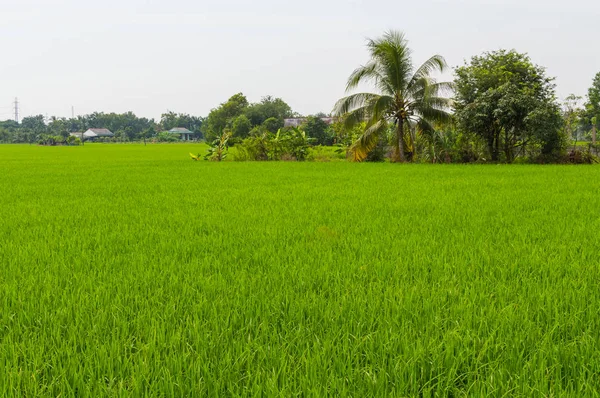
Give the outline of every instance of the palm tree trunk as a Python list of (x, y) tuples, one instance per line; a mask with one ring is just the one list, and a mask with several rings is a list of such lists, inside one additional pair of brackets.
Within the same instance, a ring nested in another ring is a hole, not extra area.
[(410, 154), (410, 158), (407, 160), (411, 162), (414, 160), (416, 153), (415, 138), (414, 134), (417, 134), (414, 132), (409, 128), (408, 134), (409, 134), (411, 149)]
[(400, 118), (396, 120), (396, 146), (392, 161), (397, 162), (406, 162), (404, 151), (404, 119)]

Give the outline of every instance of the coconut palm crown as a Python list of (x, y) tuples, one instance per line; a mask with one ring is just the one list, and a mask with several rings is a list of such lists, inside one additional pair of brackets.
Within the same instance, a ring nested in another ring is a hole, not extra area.
[(355, 93), (339, 100), (334, 109), (335, 115), (344, 118), (346, 127), (350, 128), (361, 122), (366, 122), (366, 127), (360, 138), (350, 147), (355, 161), (362, 161), (377, 144), (379, 135), (389, 128), (391, 122), (394, 126), (394, 145), (393, 161), (402, 162), (413, 159), (415, 150), (415, 134), (434, 131), (431, 124), (448, 121), (451, 116), (449, 112), (451, 100), (443, 95), (452, 91), (452, 83), (438, 82), (430, 75), (435, 72), (443, 72), (447, 67), (445, 60), (439, 55), (433, 56), (418, 68), (414, 69), (408, 44), (403, 34), (396, 31), (388, 31), (381, 38), (368, 40), (367, 46), (372, 60), (354, 71), (348, 79), (346, 92), (354, 91), (360, 84), (368, 83), (374, 86), (380, 93)]

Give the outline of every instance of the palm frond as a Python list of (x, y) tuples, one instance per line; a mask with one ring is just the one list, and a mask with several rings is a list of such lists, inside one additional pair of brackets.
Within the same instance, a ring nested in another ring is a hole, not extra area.
[(334, 107), (333, 114), (337, 116), (341, 116), (351, 112), (355, 109), (364, 107), (376, 100), (380, 97), (380, 95), (371, 93), (358, 93), (347, 96), (341, 99), (336, 103)]
[(421, 78), (411, 83), (411, 85), (406, 91), (408, 97), (415, 99), (426, 97), (434, 97), (451, 95), (455, 89), (454, 83), (450, 82), (438, 82), (431, 78)]
[(380, 120), (375, 123), (367, 127), (363, 133), (356, 142), (354, 142), (350, 148), (350, 153), (351, 151), (353, 161), (360, 162), (367, 158), (368, 154), (376, 147), (380, 135), (387, 127), (387, 122)]
[(418, 116), (423, 119), (429, 122), (440, 123), (447, 123), (452, 121), (452, 114), (444, 110), (438, 109), (431, 107), (425, 107), (421, 109), (417, 109)]
[(383, 95), (376, 99), (374, 99), (369, 103), (370, 107), (370, 118), (374, 121), (385, 119), (395, 113), (395, 102), (393, 97)]
[(415, 81), (424, 77), (430, 77), (432, 73), (437, 72), (443, 73), (447, 68), (447, 64), (444, 58), (440, 55), (434, 55), (422, 64), (415, 72), (411, 81)]
[(413, 70), (411, 58), (411, 53), (407, 42), (402, 33), (395, 31), (388, 31), (381, 38), (369, 40), (367, 46), (371, 53), (372, 58), (379, 64), (380, 73), (388, 84), (395, 91), (403, 90), (408, 84), (410, 76)]
[(374, 61), (370, 61), (367, 65), (363, 65), (353, 71), (348, 79), (346, 87), (347, 92), (357, 88), (359, 84), (364, 83), (372, 82), (376, 82), (382, 79), (378, 71), (378, 64)]

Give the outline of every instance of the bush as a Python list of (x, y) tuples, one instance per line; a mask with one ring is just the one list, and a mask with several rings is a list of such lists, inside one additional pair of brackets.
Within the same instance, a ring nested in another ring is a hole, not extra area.
[(179, 141), (179, 139), (176, 135), (171, 133), (167, 131), (165, 131), (158, 134), (155, 139), (156, 142), (175, 142)]
[(282, 130), (281, 129), (274, 135), (264, 128), (257, 130), (240, 144), (236, 146), (235, 160), (252, 160), (257, 161), (280, 160), (296, 160), (301, 161), (306, 160), (312, 140), (301, 130), (297, 128)]

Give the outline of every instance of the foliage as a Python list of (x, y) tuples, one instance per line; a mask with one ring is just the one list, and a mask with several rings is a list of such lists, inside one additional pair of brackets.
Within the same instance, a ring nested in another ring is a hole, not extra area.
[(310, 137), (314, 139), (317, 145), (332, 145), (334, 140), (334, 134), (332, 130), (328, 124), (319, 117), (315, 116), (308, 116), (302, 126), (302, 128), (306, 133)]
[(204, 158), (205, 160), (218, 161), (223, 161), (227, 157), (228, 153), (228, 142), (231, 137), (231, 132), (224, 132), (221, 136), (213, 141), (207, 151), (207, 153)]
[(594, 78), (591, 86), (588, 91), (587, 100), (581, 113), (580, 125), (586, 136), (589, 136), (594, 141), (600, 127), (599, 123), (600, 119), (600, 71)]
[[(66, 118), (50, 117), (47, 125), (45, 119), (42, 115), (24, 117), (20, 124), (13, 121), (0, 122), (0, 141), (18, 143), (39, 141), (42, 135), (46, 135), (68, 137), (70, 133), (83, 132), (90, 128), (107, 128), (115, 134), (115, 138), (108, 141), (123, 141), (127, 142), (150, 139), (156, 135), (157, 124), (152, 119), (140, 118), (131, 112), (120, 114), (112, 113), (95, 112), (91, 114), (79, 116), (75, 118)], [(199, 131), (202, 120), (203, 119), (185, 114), (177, 114), (170, 112), (162, 116), (161, 124), (170, 128), (171, 124), (190, 129), (196, 138), (202, 137)]]
[(38, 144), (41, 145), (52, 146), (59, 145), (64, 143), (68, 143), (67, 139), (61, 135), (41, 134), (39, 135)]
[(264, 128), (257, 131), (248, 138), (244, 140), (242, 144), (237, 146), (236, 160), (253, 160), (257, 161), (278, 160), (295, 160), (302, 161), (306, 160), (310, 147), (314, 140), (307, 136), (305, 132), (299, 128), (280, 129), (275, 135)]
[(280, 119), (273, 117), (267, 119), (262, 123), (262, 127), (266, 130), (272, 133), (275, 133), (284, 127), (284, 123), (283, 119)]
[(245, 111), (245, 114), (251, 122), (253, 127), (262, 125), (269, 119), (275, 119), (280, 125), (274, 130), (268, 129), (272, 132), (276, 132), (279, 128), (283, 127), (283, 119), (293, 117), (296, 115), (285, 101), (280, 98), (275, 98), (271, 96), (264, 96), (259, 103), (251, 104), (248, 107)]
[(159, 133), (158, 133), (155, 138), (156, 143), (157, 142), (175, 142), (179, 141), (178, 135), (174, 134), (173, 134), (168, 131), (164, 131)]
[(232, 129), (232, 137), (236, 138), (241, 140), (248, 137), (249, 134), (252, 129), (252, 125), (250, 121), (246, 115), (242, 114), (236, 118), (233, 122)]
[(459, 131), (454, 124), (446, 124), (442, 126), (437, 126), (433, 132), (422, 136), (422, 140), (417, 143), (423, 145), (423, 160), (432, 163), (467, 163), (485, 161), (485, 143), (476, 135)]
[(204, 122), (203, 127), (203, 131), (208, 140), (214, 139), (227, 129), (233, 132), (233, 136), (236, 140), (246, 138), (252, 130), (257, 129), (261, 126), (274, 133), (283, 126), (283, 119), (294, 115), (289, 105), (279, 98), (274, 98), (270, 96), (266, 96), (258, 103), (250, 104), (246, 98), (242, 93), (238, 93), (230, 98), (227, 102), (220, 104), (220, 106), (212, 110)]
[[(570, 151), (569, 152), (567, 160), (569, 163), (578, 164), (596, 164), (600, 163), (600, 159), (595, 155), (591, 151), (591, 147), (588, 147), (586, 151), (579, 148), (575, 148)], [(555, 159), (551, 159), (551, 163), (556, 163)]]
[(82, 142), (80, 138), (78, 137), (73, 136), (69, 135), (70, 136), (66, 137), (65, 141), (67, 145), (76, 146), (81, 145)]
[(361, 122), (366, 122), (366, 129), (352, 147), (355, 159), (359, 161), (365, 159), (370, 151), (377, 146), (379, 134), (388, 129), (390, 122), (395, 128), (393, 161), (402, 162), (413, 159), (416, 155), (415, 136), (424, 132), (433, 130), (431, 123), (449, 120), (450, 116), (448, 111), (451, 101), (443, 96), (451, 87), (451, 83), (439, 83), (430, 75), (435, 71), (443, 72), (447, 65), (440, 55), (433, 56), (417, 69), (413, 67), (410, 50), (402, 32), (389, 31), (381, 38), (368, 41), (367, 46), (372, 59), (365, 65), (355, 70), (348, 79), (347, 91), (352, 91), (363, 83), (372, 83), (381, 94), (367, 93), (353, 94), (338, 101), (335, 107), (336, 116), (345, 116), (345, 120), (349, 127)]
[(302, 161), (306, 160), (310, 145), (314, 142), (314, 139), (308, 136), (305, 131), (299, 128), (290, 128), (292, 129), (278, 130), (276, 138), (281, 144), (283, 154), (290, 155), (292, 160)]
[(211, 111), (205, 120), (202, 126), (202, 131), (207, 141), (213, 142), (215, 140), (220, 138), (226, 128), (231, 128), (234, 119), (243, 114), (249, 103), (245, 96), (241, 93), (238, 93), (229, 98), (227, 101), (221, 104), (216, 108)]
[(579, 139), (580, 135), (580, 128), (583, 115), (583, 109), (579, 107), (579, 104), (582, 99), (582, 97), (571, 94), (564, 100), (563, 105), (564, 134), (566, 138), (572, 140), (576, 143)]
[(193, 133), (194, 139), (198, 139), (202, 138), (201, 128), (203, 120), (201, 117), (192, 116), (188, 114), (182, 113), (178, 114), (169, 110), (168, 112), (161, 115), (160, 126), (162, 130), (167, 131), (178, 127), (187, 129)]
[(457, 120), (461, 129), (467, 132), (478, 134), (486, 141), (492, 161), (499, 161), (502, 152), (505, 162), (512, 162), (515, 158), (517, 149), (523, 154), (527, 154), (527, 148), (539, 146), (543, 155), (564, 149), (564, 139), (560, 134), (562, 123), (559, 107), (555, 100), (553, 79), (546, 77), (544, 69), (533, 64), (527, 55), (512, 51), (500, 50), (473, 57), (470, 63), (457, 69), (455, 107)]

